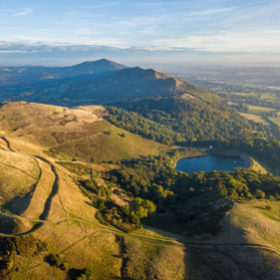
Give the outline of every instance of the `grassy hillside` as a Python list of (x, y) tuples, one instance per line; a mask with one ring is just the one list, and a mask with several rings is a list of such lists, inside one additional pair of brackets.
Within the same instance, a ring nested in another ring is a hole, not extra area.
[(127, 158), (138, 157), (142, 155), (157, 154), (164, 146), (152, 141), (144, 139), (140, 136), (125, 131), (112, 125), (105, 120), (89, 110), (89, 108), (70, 109), (65, 107), (61, 107), (31, 103), (20, 102), (16, 103), (9, 103), (2, 106), (0, 114), (0, 124), (1, 128), (14, 138), (24, 141), (27, 141), (41, 147), (57, 157), (72, 159), (80, 159), (88, 161), (115, 161)]
[[(66, 280), (79, 279), (181, 280), (190, 279), (202, 280), (277, 279), (280, 272), (280, 245), (279, 241), (280, 223), (279, 191), (280, 179), (266, 172), (260, 173), (250, 170), (237, 169), (232, 172), (216, 172), (187, 174), (174, 170), (174, 161), (181, 155), (201, 154), (206, 150), (186, 149), (168, 146), (146, 139), (111, 124), (103, 118), (110, 113), (100, 106), (90, 106), (73, 109), (62, 107), (22, 102), (3, 104), (0, 111), (0, 174), (1, 209), (0, 214), (0, 278), (21, 280), (50, 279)], [(220, 117), (236, 117), (233, 111), (222, 112), (219, 108), (205, 103), (197, 98), (188, 97), (184, 100), (163, 99), (153, 100), (135, 108), (147, 115), (140, 118), (134, 113), (139, 134), (143, 128), (156, 132), (157, 136), (174, 133), (177, 124), (173, 121), (177, 118), (185, 129), (186, 120), (191, 120), (187, 131), (177, 127), (180, 137), (193, 129), (196, 134), (199, 125), (191, 126), (196, 119), (210, 121), (220, 125)], [(242, 117), (233, 128), (238, 132), (253, 129), (249, 123), (241, 124)], [(121, 121), (127, 125), (134, 123), (133, 119), (128, 123), (125, 118)], [(125, 117), (131, 117), (128, 111), (122, 111)], [(225, 133), (218, 127), (216, 133)], [(155, 104), (159, 105), (155, 111)]]
[(28, 205), (30, 199), (38, 181), (39, 181), (41, 171), (36, 159), (30, 156), (22, 154), (16, 154), (12, 152), (4, 150), (0, 150), (0, 205), (5, 208), (10, 210), (16, 213), (22, 213)]
[[(279, 202), (270, 200), (256, 200), (236, 202), (224, 218), (220, 219), (220, 225), (217, 235), (202, 234), (204, 226), (217, 221), (217, 211), (224, 211), (228, 200), (216, 198), (213, 178), (219, 179), (230, 190), (235, 183), (240, 190), (240, 182), (233, 181), (232, 175), (240, 180), (241, 170), (233, 174), (212, 173), (202, 178), (202, 174), (191, 175), (193, 190), (185, 183), (186, 192), (190, 192), (188, 202), (183, 204), (185, 190), (179, 195), (182, 202), (179, 216), (190, 220), (189, 230), (194, 234), (182, 235), (183, 231), (179, 232), (179, 236), (153, 228), (144, 228), (128, 233), (124, 232), (113, 226), (100, 223), (96, 218), (97, 208), (93, 207), (91, 198), (81, 191), (79, 180), (93, 180), (100, 190), (104, 188), (111, 189), (111, 196), (116, 203), (127, 201), (128, 197), (113, 181), (109, 181), (105, 174), (117, 166), (105, 164), (100, 165), (82, 162), (62, 161), (57, 164), (54, 158), (42, 155), (38, 147), (38, 161), (42, 174), (28, 208), (21, 216), (12, 216), (17, 225), (10, 235), (0, 238), (1, 256), (1, 279), (78, 279), (82, 277), (86, 279), (158, 279), (162, 280), (205, 279), (278, 279), (280, 258), (277, 254), (279, 243), (278, 239), (279, 217)], [(133, 172), (131, 185), (139, 174), (139, 182), (152, 179), (153, 166), (145, 168), (140, 164), (134, 172), (130, 167), (126, 172)], [(18, 149), (29, 151), (29, 144), (8, 138), (15, 160), (11, 160), (12, 165), (17, 163)], [(274, 180), (271, 176), (261, 175), (247, 171), (246, 179), (254, 183), (254, 177), (263, 180)], [(46, 216), (42, 217), (41, 212), (47, 205), (48, 199), (57, 183), (58, 190), (51, 199), (50, 208)], [(155, 174), (162, 183), (167, 182), (163, 171), (158, 170)], [(178, 173), (178, 179), (181, 183), (185, 175)], [(175, 184), (171, 172), (169, 185)], [(209, 177), (212, 184), (202, 184)], [(168, 208), (174, 210), (174, 205), (168, 203)], [(2, 212), (6, 219), (10, 212)], [(161, 209), (165, 204), (163, 194)], [(180, 187), (176, 184), (174, 191)], [(189, 215), (196, 215), (195, 219)], [(166, 215), (165, 222), (169, 222)], [(184, 213), (187, 208), (191, 209)]]
[(228, 213), (224, 220), (222, 229), (218, 235), (210, 241), (200, 241), (200, 246), (197, 240), (196, 242), (197, 246), (190, 246), (188, 255), (189, 265), (194, 268), (191, 275), (191, 279), (275, 279), (279, 278), (280, 255), (279, 246), (279, 236), (280, 232), (279, 215), (279, 202), (264, 200), (254, 200), (249, 202), (237, 203)]
[[(0, 279), (64, 279), (151, 279), (151, 275), (156, 279), (168, 280), (173, 279), (184, 279), (185, 272), (184, 257), (184, 246), (172, 239), (150, 230), (142, 229), (129, 233), (125, 233), (115, 227), (103, 225), (95, 217), (97, 210), (92, 204), (88, 196), (81, 192), (81, 187), (78, 182), (82, 172), (83, 179), (95, 178), (96, 181), (108, 188), (110, 183), (104, 181), (98, 173), (109, 168), (111, 165), (99, 165), (82, 162), (63, 161), (59, 166), (52, 157), (44, 155), (40, 147), (33, 144), (31, 151), (30, 144), (26, 141), (21, 141), (11, 136), (4, 135), (6, 140), (3, 144), (3, 148), (12, 150), (2, 152), (9, 154), (9, 165), (19, 167), (21, 157), (36, 158), (38, 165), (32, 167), (32, 163), (26, 160), (25, 172), (32, 171), (35, 175), (39, 166), (41, 170), (41, 175), (37, 183), (26, 210), (19, 216), (7, 211), (1, 211), (0, 266)], [(12, 185), (19, 185), (19, 176), (10, 176), (9, 186), (2, 186), (5, 191)], [(9, 224), (13, 221), (14, 228), (9, 228), (2, 229), (3, 225)], [(23, 153), (32, 153), (33, 157), (25, 155)], [(169, 262), (174, 256), (177, 262)], [(82, 166), (77, 169), (68, 166)], [(25, 178), (21, 175), (21, 181)]]

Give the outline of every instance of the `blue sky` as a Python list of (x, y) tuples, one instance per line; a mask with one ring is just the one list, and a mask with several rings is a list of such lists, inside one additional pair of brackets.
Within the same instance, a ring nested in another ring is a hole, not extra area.
[(40, 42), (54, 45), (73, 44), (96, 45), (108, 46), (118, 48), (137, 48), (151, 50), (178, 50), (206, 52), (210, 54), (253, 54), (267, 56), (280, 55), (280, 1), (272, 0), (246, 0), (184, 0), (141, 1), (127, 0), (104, 1), (86, 0), (0, 0), (0, 25), (1, 41), (0, 46), (11, 42), (16, 43), (34, 44)]

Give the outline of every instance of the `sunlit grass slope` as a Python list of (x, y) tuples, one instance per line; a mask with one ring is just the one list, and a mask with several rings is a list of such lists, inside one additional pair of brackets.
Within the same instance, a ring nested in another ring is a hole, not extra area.
[(9, 209), (12, 209), (18, 212), (20, 212), (26, 207), (26, 203), (28, 203), (29, 196), (36, 186), (37, 182), (38, 182), (41, 170), (35, 158), (24, 154), (14, 153), (10, 151), (0, 150), (0, 204), (3, 205), (8, 204), (5, 206)]
[(71, 159), (80, 159), (97, 162), (123, 159), (158, 153), (164, 146), (118, 128), (112, 125), (91, 111), (86, 107), (84, 111), (81, 106), (79, 109), (71, 109), (63, 107), (21, 102), (9, 103), (2, 106), (0, 114), (0, 125), (3, 131), (7, 132), (10, 137), (21, 139), (32, 143), (41, 147), (52, 155), (56, 157)]
[[(41, 151), (47, 149), (47, 143), (53, 144), (48, 130), (52, 130), (45, 123), (40, 126), (40, 116), (44, 111), (30, 119), (28, 114), (14, 121), (14, 112), (2, 119), (6, 126), (2, 130), (2, 135), (7, 140), (0, 143), (3, 148), (0, 152), (1, 160), (16, 168), (23, 168), (24, 172), (30, 174), (34, 177), (34, 187), (22, 213), (13, 211), (17, 216), (5, 210), (1, 212), (1, 224), (6, 217), (11, 217), (16, 225), (10, 233), (3, 230), (1, 234), (11, 234), (11, 238), (16, 245), (17, 251), (8, 256), (4, 254), (4, 258), (8, 258), (12, 263), (7, 274), (3, 275), (3, 279), (35, 280), (40, 279), (79, 279), (74, 277), (86, 268), (91, 271), (92, 279), (151, 279), (151, 275), (156, 279), (166, 280), (173, 279), (183, 280), (185, 275), (184, 246), (171, 239), (147, 229), (143, 229), (130, 233), (125, 233), (114, 227), (102, 225), (95, 217), (97, 209), (92, 206), (91, 202), (82, 192), (76, 180), (81, 168), (85, 171), (85, 177), (89, 175), (89, 167), (94, 172), (109, 168), (111, 164), (94, 164), (81, 161), (74, 162), (63, 160), (60, 166), (55, 154), (49, 153), (45, 154)], [(23, 188), (30, 190), (30, 184), (23, 185), (25, 178), (21, 173), (17, 174), (9, 169), (9, 176), (8, 189), (14, 184), (15, 191), (8, 197), (12, 200)], [(147, 141), (135, 135), (127, 133), (126, 137), (120, 136), (125, 141), (140, 141), (137, 145), (149, 143), (157, 144), (151, 141)], [(9, 121), (15, 125), (26, 119), (31, 122), (26, 128), (17, 129), (9, 126)], [(63, 266), (54, 265), (49, 263), (47, 257), (51, 256), (57, 256)], [(34, 129), (40, 141), (26, 132), (27, 127)], [(104, 133), (109, 137), (122, 130), (110, 127), (111, 133)], [(63, 166), (82, 165), (79, 170), (63, 167)], [(135, 154), (142, 153), (140, 147), (135, 151), (129, 150), (132, 147), (127, 147), (130, 152)], [(51, 140), (41, 143), (44, 135)], [(7, 243), (7, 238), (0, 238), (0, 246), (3, 239)], [(34, 110), (29, 110), (30, 116), (34, 114)], [(132, 156), (128, 152), (124, 152), (126, 156)], [(174, 257), (177, 261), (171, 261)], [(95, 123), (102, 123), (102, 120)], [(9, 147), (13, 151), (8, 151)], [(20, 190), (15, 188), (20, 186)]]

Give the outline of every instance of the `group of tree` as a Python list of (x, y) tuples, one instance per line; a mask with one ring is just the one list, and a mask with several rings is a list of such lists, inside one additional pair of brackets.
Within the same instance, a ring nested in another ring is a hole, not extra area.
[[(213, 233), (218, 229), (219, 220), (232, 205), (234, 201), (257, 199), (267, 198), (273, 200), (280, 200), (280, 178), (269, 174), (262, 174), (249, 169), (236, 169), (231, 172), (220, 171), (193, 173), (188, 174), (174, 170), (170, 165), (170, 162), (163, 157), (149, 157), (136, 160), (122, 162), (122, 168), (114, 170), (110, 172), (110, 180), (115, 182), (132, 197), (138, 197), (153, 202), (157, 209), (151, 207), (152, 211), (149, 212), (149, 219), (144, 221), (152, 221), (153, 225), (161, 227), (169, 227), (173, 225), (170, 229), (175, 229), (179, 227), (181, 231), (205, 231)], [(138, 213), (142, 213), (141, 218), (147, 218), (148, 215), (142, 215), (148, 212), (140, 210)]]
[(236, 111), (222, 104), (209, 104), (197, 98), (167, 97), (165, 98), (154, 98), (137, 100), (124, 102), (118, 105), (121, 109), (113, 107), (108, 107), (109, 115), (107, 119), (115, 125), (148, 138), (167, 144), (182, 144), (184, 145), (204, 141), (214, 140), (222, 142), (232, 139), (255, 138), (255, 137), (264, 138), (272, 136), (270, 128), (263, 125), (251, 122), (247, 120)]
[(97, 185), (93, 180), (80, 180), (79, 183), (81, 190), (92, 200), (92, 205), (98, 209), (96, 217), (101, 223), (105, 224), (109, 224), (114, 226), (124, 231), (129, 231), (134, 230), (140, 227), (142, 219), (147, 218), (148, 216), (156, 211), (156, 205), (152, 201), (135, 196), (131, 197), (130, 201), (126, 206), (121, 206), (114, 201), (111, 197), (112, 192), (111, 190), (113, 181), (107, 182), (106, 186)]

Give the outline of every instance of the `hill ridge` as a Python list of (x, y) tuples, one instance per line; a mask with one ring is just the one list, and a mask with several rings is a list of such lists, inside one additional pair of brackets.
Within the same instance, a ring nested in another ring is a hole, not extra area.
[[(0, 101), (15, 101), (24, 100), (29, 102), (33, 102), (72, 107), (74, 106), (94, 104), (113, 104), (121, 101), (141, 98), (179, 96), (186, 94), (190, 96), (198, 97), (202, 100), (207, 101), (214, 98), (217, 103), (219, 98), (215, 96), (211, 93), (176, 77), (151, 68), (147, 69), (139, 66), (133, 67), (128, 67), (106, 58), (102, 58), (94, 61), (86, 61), (69, 67), (51, 68), (45, 67), (25, 68), (25, 70), (7, 72), (5, 69), (1, 71), (2, 77), (0, 81)], [(5, 80), (9, 80), (8, 85), (5, 85)]]

